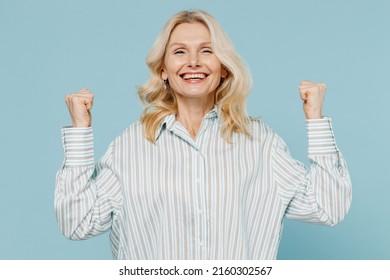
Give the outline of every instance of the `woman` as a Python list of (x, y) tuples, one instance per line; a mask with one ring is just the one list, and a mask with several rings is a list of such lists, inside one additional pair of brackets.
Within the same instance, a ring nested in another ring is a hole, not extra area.
[(151, 72), (150, 80), (137, 91), (146, 108), (140, 121), (132, 125), (113, 141), (100, 161), (95, 165), (93, 155), (93, 137), (91, 123), (92, 94), (87, 88), (66, 96), (66, 100), (74, 126), (62, 129), (65, 157), (63, 165), (57, 174), (55, 202), (58, 223), (65, 236), (72, 239), (85, 239), (109, 230), (113, 256), (118, 259), (275, 259), (282, 231), (282, 221), (284, 217), (333, 226), (343, 219), (348, 211), (351, 199), (351, 184), (345, 161), (335, 145), (330, 119), (322, 117), (322, 104), (326, 88), (324, 84), (303, 81), (299, 86), (308, 128), (310, 168), (291, 158), (283, 140), (261, 121), (249, 118), (245, 111), (246, 98), (251, 86), (250, 75), (228, 38), (214, 18), (202, 11), (192, 10), (179, 13), (169, 20), (161, 32), (146, 60)]

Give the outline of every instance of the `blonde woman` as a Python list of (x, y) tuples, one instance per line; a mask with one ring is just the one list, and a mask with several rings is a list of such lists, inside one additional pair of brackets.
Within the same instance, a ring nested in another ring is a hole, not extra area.
[(215, 19), (203, 11), (193, 10), (178, 13), (170, 19), (160, 33), (147, 58), (151, 74), (149, 81), (138, 89), (138, 94), (146, 107), (140, 121), (132, 125), (113, 141), (104, 156), (95, 164), (93, 153), (93, 134), (91, 126), (91, 112), (93, 95), (87, 88), (66, 96), (66, 101), (74, 126), (62, 128), (65, 157), (64, 163), (57, 174), (55, 202), (58, 223), (64, 235), (71, 239), (85, 239), (109, 230), (114, 259), (275, 259), (281, 237), (283, 218), (289, 218), (328, 225), (334, 225), (340, 222), (348, 212), (351, 200), (351, 183), (345, 162), (335, 143), (330, 119), (322, 117), (322, 105), (326, 88), (325, 84), (304, 81), (299, 85), (309, 138), (309, 155), (312, 165), (308, 168), (291, 157), (283, 140), (260, 120), (249, 118), (246, 112), (246, 99), (251, 87), (251, 77), (229, 39)]

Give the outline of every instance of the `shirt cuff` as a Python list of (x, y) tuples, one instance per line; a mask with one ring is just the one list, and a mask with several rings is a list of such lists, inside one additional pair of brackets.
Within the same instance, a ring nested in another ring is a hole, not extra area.
[(338, 152), (332, 127), (331, 123), (331, 119), (328, 117), (324, 117), (321, 119), (307, 119), (306, 124), (308, 136), (308, 153), (312, 155), (333, 154)]
[(61, 128), (62, 137), (62, 141), (65, 154), (64, 165), (67, 166), (79, 166), (94, 165), (94, 154), (93, 135), (93, 131), (91, 127), (67, 127), (65, 126)]

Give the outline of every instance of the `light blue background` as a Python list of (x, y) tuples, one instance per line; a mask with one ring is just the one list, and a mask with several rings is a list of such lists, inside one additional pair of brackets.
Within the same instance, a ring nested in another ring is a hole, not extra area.
[(359, 1), (311, 1), (307, 0), (283, 1), (185, 1), (181, 0), (157, 1), (70, 1), (38, 0), (34, 1), (0, 0), (0, 119), (1, 123), (0, 168), (0, 259), (112, 259), (107, 234), (82, 242), (69, 241), (62, 236), (57, 227), (53, 207), (54, 178), (63, 158), (59, 127), (70, 122), (64, 100), (65, 94), (88, 86), (94, 93), (93, 124), (95, 135), (96, 158), (102, 156), (111, 140), (139, 116), (142, 108), (136, 96), (135, 88), (149, 78), (145, 58), (160, 29), (169, 17), (181, 10), (194, 7), (206, 10), (218, 19), (251, 69), (254, 79), (254, 87), (248, 102), (248, 110), (251, 115), (260, 116), (278, 132), (288, 144), (294, 157), (307, 163), (305, 124), (297, 89), (300, 79), (323, 81), (328, 84), (325, 111), (332, 119), (338, 145), (348, 162), (353, 182), (353, 201), (351, 210), (344, 222), (334, 228), (286, 221), (278, 259), (390, 259), (390, 183), (389, 179), (390, 137), (388, 120), (390, 96), (390, 6), (388, 1), (375, 0)]

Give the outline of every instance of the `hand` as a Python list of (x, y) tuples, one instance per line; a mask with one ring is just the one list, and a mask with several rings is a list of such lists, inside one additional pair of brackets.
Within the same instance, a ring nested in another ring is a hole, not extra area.
[(66, 95), (65, 99), (70, 115), (71, 115), (73, 127), (87, 127), (91, 126), (91, 114), (90, 110), (92, 109), (94, 96), (88, 89), (84, 88), (75, 93)]
[(303, 103), (303, 108), (305, 115), (307, 119), (315, 119), (322, 118), (322, 110), (325, 93), (327, 88), (325, 83), (315, 83), (310, 81), (302, 80), (299, 86), (299, 89), (301, 98), (304, 102)]

